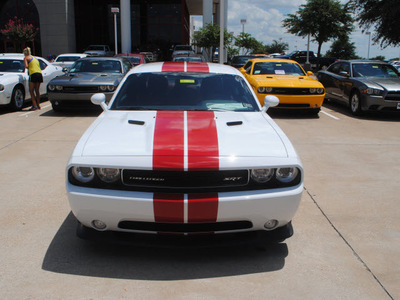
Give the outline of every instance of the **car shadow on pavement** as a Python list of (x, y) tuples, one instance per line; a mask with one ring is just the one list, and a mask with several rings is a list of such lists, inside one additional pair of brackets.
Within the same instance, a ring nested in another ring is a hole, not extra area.
[(324, 100), (323, 107), (327, 108), (331, 110), (344, 115), (351, 118), (363, 120), (376, 121), (383, 121), (396, 122), (400, 121), (400, 112), (392, 112), (384, 111), (386, 112), (371, 111), (365, 112), (358, 116), (353, 115), (350, 111), (349, 107), (341, 103), (336, 102), (331, 100)]
[(273, 119), (319, 119), (319, 115), (308, 111), (303, 110), (285, 109), (269, 109), (267, 112), (269, 116)]
[(51, 109), (48, 111), (44, 112), (39, 116), (46, 117), (96, 117), (100, 115), (103, 111), (101, 108), (95, 107), (91, 107), (93, 108), (84, 108), (80, 109), (80, 108), (71, 109), (67, 109), (63, 111), (57, 112)]
[(210, 278), (269, 272), (282, 269), (285, 263), (285, 259), (288, 255), (288, 249), (286, 243), (272, 244), (261, 251), (253, 245), (234, 247), (177, 248), (137, 247), (130, 245), (124, 245), (104, 243), (96, 243), (80, 239), (75, 234), (77, 225), (75, 217), (70, 213), (61, 226), (49, 246), (43, 261), (42, 269), (47, 271), (67, 274), (111, 278), (143, 280), (158, 280), (162, 281)]

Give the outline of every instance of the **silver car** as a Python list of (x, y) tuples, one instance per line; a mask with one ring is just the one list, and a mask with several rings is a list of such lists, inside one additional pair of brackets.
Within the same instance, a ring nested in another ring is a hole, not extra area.
[(93, 94), (98, 93), (104, 93), (108, 102), (122, 79), (132, 66), (130, 62), (126, 59), (121, 57), (87, 57), (78, 60), (72, 65), (71, 69), (62, 76), (57, 77), (50, 81), (47, 87), (48, 97), (52, 105), (54, 111), (59, 111), (66, 107), (77, 106), (92, 106), (90, 99)]
[(339, 61), (329, 66), (327, 70), (318, 72), (317, 76), (319, 80), (324, 86), (326, 90), (326, 99), (336, 100), (349, 105), (352, 114), (358, 115), (365, 111), (396, 111), (400, 112), (400, 74), (398, 70), (390, 64), (379, 61), (357, 60), (350, 60), (346, 61)]

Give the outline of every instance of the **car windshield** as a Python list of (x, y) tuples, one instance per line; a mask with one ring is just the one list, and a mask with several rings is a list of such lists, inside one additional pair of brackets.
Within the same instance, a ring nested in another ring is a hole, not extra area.
[(302, 70), (300, 66), (294, 63), (278, 62), (258, 62), (254, 64), (253, 73), (253, 75), (271, 74), (278, 75), (301, 75), (301, 76), (305, 75), (304, 71)]
[(70, 73), (81, 73), (85, 72), (96, 73), (121, 73), (121, 64), (119, 61), (113, 60), (78, 60), (72, 67), (70, 71)]
[(104, 51), (104, 49), (105, 51), (104, 46), (97, 46), (93, 45), (95, 46), (89, 46), (86, 51), (91, 50), (100, 51)]
[(55, 61), (58, 62), (72, 62), (76, 61), (82, 57), (76, 56), (60, 56), (62, 57), (57, 57)]
[(174, 49), (174, 51), (192, 51), (192, 47), (188, 45), (182, 45), (180, 46), (176, 46)]
[(164, 73), (142, 73), (132, 74), (126, 79), (111, 105), (111, 110), (177, 110), (181, 111), (198, 110), (239, 111), (260, 111), (256, 101), (244, 80), (239, 75), (200, 73)]
[(400, 77), (400, 73), (396, 70), (396, 68), (389, 64), (371, 63), (357, 63), (352, 65), (353, 75), (353, 77), (383, 77), (398, 78)]
[(243, 65), (249, 60), (255, 57), (251, 56), (247, 56), (249, 57), (235, 57), (232, 59), (232, 63), (237, 64), (243, 64)]
[(127, 59), (133, 64), (140, 64), (141, 60), (141, 58), (140, 57), (130, 56), (123, 56)]
[(175, 61), (181, 61), (198, 62), (202, 62), (202, 58), (200, 57), (195, 57), (186, 56), (182, 57), (176, 57), (172, 60)]
[(25, 70), (24, 64), (23, 60), (2, 59), (0, 59), (0, 60), (0, 72), (8, 72), (23, 73)]

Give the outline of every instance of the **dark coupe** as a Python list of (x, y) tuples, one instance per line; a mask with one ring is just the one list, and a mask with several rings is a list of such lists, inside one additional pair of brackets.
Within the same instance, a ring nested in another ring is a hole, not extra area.
[(88, 57), (80, 59), (74, 63), (69, 71), (62, 76), (57, 77), (50, 81), (47, 87), (48, 97), (51, 102), (54, 111), (59, 111), (66, 107), (77, 105), (81, 106), (92, 105), (90, 99), (93, 94), (98, 93), (104, 93), (108, 102), (122, 79), (132, 66), (127, 59), (119, 57)]
[(400, 112), (400, 74), (398, 70), (390, 64), (379, 61), (355, 60), (339, 61), (329, 66), (327, 70), (323, 71), (319, 71), (317, 76), (319, 80), (324, 86), (326, 90), (326, 94), (325, 98), (342, 102), (349, 105), (352, 114), (358, 115), (365, 111), (396, 111)]

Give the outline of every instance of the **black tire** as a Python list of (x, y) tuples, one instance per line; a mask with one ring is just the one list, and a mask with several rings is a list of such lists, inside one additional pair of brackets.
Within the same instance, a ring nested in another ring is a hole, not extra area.
[(55, 102), (56, 101), (51, 101), (52, 108), (54, 112), (61, 112), (62, 110), (62, 109), (61, 105)]
[(16, 86), (13, 91), (12, 94), (10, 105), (10, 107), (14, 110), (18, 111), (22, 110), (24, 104), (25, 98), (25, 94), (24, 89), (20, 86)]
[(351, 95), (349, 101), (350, 110), (353, 115), (358, 116), (362, 114), (361, 105), (361, 99), (360, 94), (358, 91), (354, 91)]

